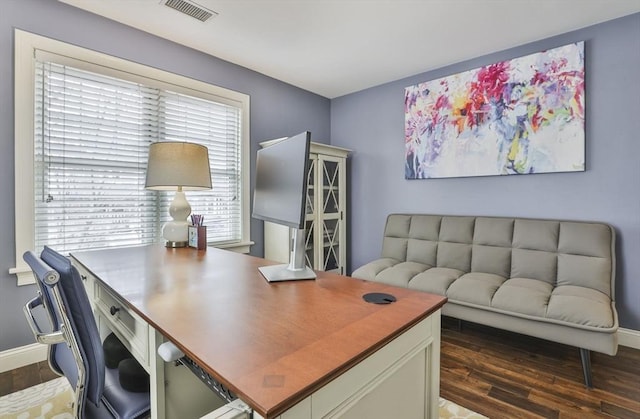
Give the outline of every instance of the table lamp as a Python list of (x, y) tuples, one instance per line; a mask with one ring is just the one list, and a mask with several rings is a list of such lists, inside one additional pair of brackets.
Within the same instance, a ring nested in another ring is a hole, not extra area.
[(166, 222), (162, 229), (162, 235), (166, 242), (166, 247), (186, 247), (188, 242), (188, 223), (187, 219), (191, 212), (191, 208), (185, 196), (184, 190), (195, 190), (212, 189), (208, 151), (207, 147), (197, 144), (185, 142), (168, 142), (158, 142), (150, 144), (146, 177), (145, 188), (150, 190), (169, 191), (176, 190), (174, 198), (169, 208), (169, 212), (173, 220)]

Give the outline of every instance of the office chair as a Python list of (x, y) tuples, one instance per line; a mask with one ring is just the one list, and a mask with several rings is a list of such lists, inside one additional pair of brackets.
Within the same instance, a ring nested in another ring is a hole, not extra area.
[[(69, 259), (46, 246), (39, 257), (29, 250), (22, 256), (36, 276), (40, 294), (24, 306), (25, 315), (37, 341), (49, 345), (48, 360), (53, 371), (66, 377), (74, 390), (74, 417), (85, 419), (130, 419), (148, 416), (150, 409), (150, 392), (136, 393), (123, 389), (118, 376), (118, 369), (105, 368), (104, 352), (91, 306), (78, 271), (71, 263)], [(33, 309), (42, 305), (51, 323), (52, 332), (43, 332), (34, 316)]]

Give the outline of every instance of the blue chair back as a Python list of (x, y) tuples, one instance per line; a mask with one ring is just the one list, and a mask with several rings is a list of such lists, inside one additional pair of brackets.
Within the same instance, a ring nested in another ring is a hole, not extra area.
[(104, 390), (105, 370), (104, 351), (91, 306), (84, 285), (77, 270), (67, 258), (46, 246), (41, 254), (41, 259), (52, 268), (59, 273), (60, 277), (59, 281), (60, 293), (65, 306), (70, 310), (67, 314), (75, 335), (79, 340), (79, 345), (82, 356), (87, 377), (86, 390), (87, 398), (97, 406)]
[[(103, 348), (89, 300), (78, 272), (69, 259), (46, 246), (39, 259), (34, 252), (26, 252), (23, 257), (35, 274), (45, 308), (55, 330), (63, 330), (63, 326), (68, 329), (64, 342), (50, 345), (49, 361), (52, 368), (66, 377), (74, 389), (81, 389), (81, 400), (77, 400), (81, 413), (84, 409), (85, 398), (99, 406), (104, 389), (105, 375), (105, 365)], [(73, 350), (79, 351), (79, 357), (74, 357)], [(58, 293), (61, 304), (57, 304), (56, 293)], [(79, 363), (82, 363), (82, 375), (79, 370)], [(58, 279), (54, 281), (55, 273), (59, 274)]]

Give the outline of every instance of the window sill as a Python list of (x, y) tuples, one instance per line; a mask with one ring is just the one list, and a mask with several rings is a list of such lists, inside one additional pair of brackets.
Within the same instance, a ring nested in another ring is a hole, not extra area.
[(17, 277), (17, 286), (32, 285), (36, 283), (35, 278), (31, 270), (27, 267), (17, 267), (15, 268), (11, 268), (9, 271), (10, 274), (15, 274)]
[(246, 242), (222, 243), (223, 244), (212, 245), (212, 247), (223, 249), (246, 254), (250, 252), (250, 247), (255, 244), (253, 241), (248, 241)]

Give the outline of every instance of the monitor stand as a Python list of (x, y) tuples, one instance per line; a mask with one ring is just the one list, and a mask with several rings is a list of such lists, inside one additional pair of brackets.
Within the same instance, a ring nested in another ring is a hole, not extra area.
[(273, 282), (295, 280), (307, 280), (316, 278), (315, 272), (306, 265), (305, 252), (305, 229), (290, 229), (292, 240), (292, 249), (290, 253), (290, 260), (288, 264), (274, 265), (259, 267), (258, 269), (268, 282)]

